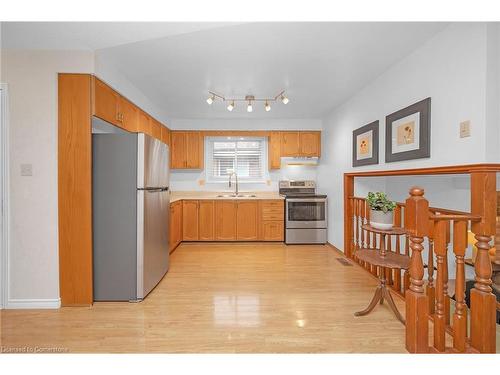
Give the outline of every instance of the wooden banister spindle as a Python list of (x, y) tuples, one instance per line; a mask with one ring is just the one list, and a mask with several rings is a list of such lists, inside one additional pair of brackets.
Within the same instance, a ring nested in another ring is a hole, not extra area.
[(349, 204), (350, 208), (349, 210), (351, 219), (350, 222), (351, 224), (349, 230), (349, 244), (350, 242), (349, 257), (350, 257), (354, 259), (354, 255), (353, 255), (356, 248), (354, 241), (354, 224), (355, 220), (354, 211), (354, 203), (355, 199), (351, 198), (350, 200), (349, 198)]
[(364, 221), (364, 215), (365, 217), (364, 206), (365, 201), (364, 199), (360, 199), (358, 203), (359, 207), (359, 231), (358, 236), (359, 234), (358, 244), (360, 249), (363, 248), (363, 234), (364, 236), (362, 225), (363, 227)]
[[(394, 271), (394, 275), (393, 288), (394, 290), (400, 293), (401, 291), (401, 269), (395, 269)], [(394, 212), (395, 218), (394, 225), (397, 227), (401, 227), (401, 206), (397, 205), (395, 210)], [(400, 241), (400, 235), (397, 235), (395, 241), (395, 251), (397, 254), (401, 254)]]
[(410, 235), (411, 259), (409, 268), (410, 282), (410, 286), (405, 295), (406, 309), (406, 349), (411, 353), (427, 353), (429, 349), (428, 336), (428, 306), (427, 297), (424, 292), (423, 283), (424, 269), (423, 265), (422, 254), (424, 237), (428, 235), (429, 215), (429, 208), (428, 201), (423, 197), (424, 191), (422, 188), (414, 187), (410, 190), (410, 197), (406, 200), (405, 217), (405, 227)]
[(428, 297), (429, 307), (429, 314), (435, 314), (435, 297), (434, 274), (434, 236), (433, 234), (434, 224), (431, 220), (429, 227), (429, 233), (428, 238), (429, 242), (428, 263), (427, 272), (428, 270), (428, 282), (426, 288), (426, 293)]
[[(358, 242), (359, 238), (358, 236), (359, 228), (359, 206), (357, 197), (354, 201), (354, 214), (355, 220), (354, 243), (354, 247), (355, 251), (360, 249), (358, 245), (360, 243)], [(355, 258), (358, 263), (360, 261)]]
[[(404, 296), (406, 292), (409, 288), (410, 284), (410, 277), (409, 270), (405, 270), (403, 280), (403, 292)], [(405, 255), (408, 255), (408, 257), (410, 253), (409, 250), (409, 236), (407, 235), (405, 235)]]
[(453, 249), (456, 259), (456, 269), (455, 302), (455, 310), (453, 318), (453, 348), (459, 352), (464, 352), (467, 332), (467, 311), (465, 301), (465, 280), (464, 257), (467, 244), (467, 221), (455, 221), (453, 225)]
[(470, 295), (471, 307), (471, 316), (470, 333), (471, 345), (481, 353), (495, 353), (496, 349), (496, 299), (492, 292), (491, 284), (492, 268), (491, 261), (489, 257), (490, 242), (496, 230), (496, 172), (476, 172), (471, 174), (471, 213), (481, 216), (481, 222), (472, 222), (472, 231), (475, 235), (477, 251), (475, 263), (475, 283)]
[(450, 235), (450, 222), (446, 220), (446, 225), (445, 250), (446, 252), (444, 260), (443, 277), (444, 302), (445, 321), (446, 325), (450, 326), (450, 311), (451, 297), (448, 292), (448, 280), (449, 282), (448, 272), (449, 268), (448, 263), (448, 256), (447, 258), (448, 250), (448, 246), (451, 240)]
[(436, 221), (434, 225), (434, 248), (436, 256), (437, 264), (436, 293), (436, 305), (434, 317), (434, 346), (437, 351), (441, 352), (445, 352), (445, 329), (446, 325), (445, 312), (445, 303), (446, 293), (445, 286), (447, 283), (446, 277), (447, 279), (446, 265), (447, 261), (446, 256), (446, 225), (449, 224), (445, 221)]
[[(368, 218), (369, 216), (369, 208), (367, 200), (364, 200), (364, 224), (368, 224), (369, 220)], [(363, 242), (363, 246), (364, 248), (368, 248), (368, 231), (365, 230), (364, 233)]]

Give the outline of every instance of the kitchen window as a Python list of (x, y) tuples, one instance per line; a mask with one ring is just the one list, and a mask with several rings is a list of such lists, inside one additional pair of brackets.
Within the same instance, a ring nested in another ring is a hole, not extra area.
[(265, 137), (207, 137), (205, 146), (206, 152), (206, 175), (207, 182), (227, 182), (232, 171), (237, 173), (239, 182), (265, 182), (267, 178), (267, 141)]

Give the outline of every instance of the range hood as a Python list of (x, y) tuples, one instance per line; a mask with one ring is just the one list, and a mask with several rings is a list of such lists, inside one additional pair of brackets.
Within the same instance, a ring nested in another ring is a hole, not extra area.
[(317, 157), (282, 157), (281, 160), (282, 165), (289, 166), (315, 166), (319, 165), (319, 158)]

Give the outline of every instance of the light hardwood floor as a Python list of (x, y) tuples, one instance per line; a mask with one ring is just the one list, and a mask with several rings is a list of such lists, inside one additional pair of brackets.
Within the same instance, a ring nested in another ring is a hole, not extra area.
[[(1, 315), (1, 344), (3, 349), (22, 346), (60, 348), (73, 352), (116, 352), (263, 353), (405, 352), (405, 329), (385, 305), (379, 306), (367, 317), (354, 317), (353, 313), (364, 308), (369, 302), (378, 283), (358, 266), (344, 266), (337, 260), (341, 255), (328, 246), (287, 246), (277, 243), (202, 244), (184, 243), (172, 254), (170, 272), (142, 303), (95, 303), (92, 308), (75, 307), (56, 310), (2, 310)], [(400, 299), (395, 299), (400, 310), (404, 315), (404, 305)]]

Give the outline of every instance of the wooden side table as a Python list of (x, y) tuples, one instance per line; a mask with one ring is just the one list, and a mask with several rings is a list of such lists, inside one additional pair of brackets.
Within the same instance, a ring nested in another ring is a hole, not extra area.
[(391, 295), (389, 288), (386, 287), (385, 268), (406, 270), (409, 266), (410, 260), (410, 256), (395, 253), (391, 251), (386, 251), (386, 236), (399, 235), (403, 235), (407, 232), (402, 228), (396, 227), (386, 230), (382, 230), (371, 227), (368, 223), (361, 227), (367, 231), (375, 233), (380, 235), (380, 249), (360, 249), (355, 252), (356, 257), (363, 261), (377, 266), (382, 267), (379, 277), (379, 284), (370, 303), (367, 308), (354, 314), (356, 316), (362, 316), (366, 315), (372, 311), (378, 303), (383, 304), (385, 299), (389, 306), (396, 316), (398, 320), (405, 324), (405, 321), (398, 310)]

